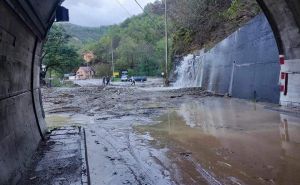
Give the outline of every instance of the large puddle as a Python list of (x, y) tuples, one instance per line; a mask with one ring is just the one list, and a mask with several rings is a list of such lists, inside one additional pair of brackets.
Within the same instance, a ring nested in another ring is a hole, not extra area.
[(172, 172), (175, 179), (186, 184), (197, 184), (201, 183), (216, 184), (296, 184), (300, 184), (300, 119), (296, 117), (284, 115), (274, 111), (267, 110), (261, 105), (241, 100), (218, 98), (209, 98), (197, 102), (193, 102), (181, 105), (180, 109), (171, 110), (166, 114), (160, 117), (158, 123), (154, 125), (137, 127), (138, 131), (149, 133), (158, 141), (154, 145), (163, 148), (169, 148), (169, 156), (180, 172)]
[(47, 125), (48, 128), (51, 129), (64, 126), (81, 126), (94, 123), (94, 119), (93, 117), (81, 114), (73, 114), (65, 113), (62, 113), (58, 114), (47, 114), (45, 118)]

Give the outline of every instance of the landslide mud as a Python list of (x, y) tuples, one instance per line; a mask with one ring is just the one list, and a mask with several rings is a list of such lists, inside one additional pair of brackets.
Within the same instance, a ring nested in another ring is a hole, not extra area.
[(90, 82), (86, 87), (82, 81), (83, 87), (48, 89), (43, 90), (44, 105), (48, 124), (53, 127), (64, 125), (79, 125), (86, 128), (88, 156), (92, 184), (248, 184), (299, 184), (300, 180), (297, 174), (300, 170), (299, 158), (300, 154), (300, 121), (297, 117), (266, 109), (263, 104), (256, 104), (246, 101), (213, 96), (198, 88), (182, 89), (161, 88), (157, 82), (144, 83), (135, 87), (122, 83), (117, 83), (107, 87), (90, 86)]

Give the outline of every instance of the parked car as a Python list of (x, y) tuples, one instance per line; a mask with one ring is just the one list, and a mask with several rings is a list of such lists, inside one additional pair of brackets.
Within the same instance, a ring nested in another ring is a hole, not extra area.
[(126, 75), (122, 75), (121, 77), (121, 81), (124, 82), (128, 81), (128, 76)]
[[(147, 81), (147, 77), (143, 76), (133, 76), (133, 79), (136, 81), (143, 82)], [(132, 78), (130, 78), (129, 81), (132, 81)]]

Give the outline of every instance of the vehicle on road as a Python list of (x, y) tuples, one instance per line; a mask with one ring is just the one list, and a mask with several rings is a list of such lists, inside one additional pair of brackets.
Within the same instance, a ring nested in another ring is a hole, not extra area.
[(121, 77), (121, 81), (124, 82), (128, 81), (128, 76), (126, 75), (122, 75)]

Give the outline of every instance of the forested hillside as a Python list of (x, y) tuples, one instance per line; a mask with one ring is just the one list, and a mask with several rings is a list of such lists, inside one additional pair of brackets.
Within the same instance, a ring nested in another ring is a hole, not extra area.
[(97, 42), (89, 44), (85, 49), (94, 53), (97, 57), (95, 62), (102, 65), (97, 68), (102, 68), (106, 65), (111, 65), (111, 57), (112, 51), (114, 52), (115, 64), (116, 70), (127, 69), (131, 75), (156, 75), (160, 74), (163, 68), (164, 60), (164, 21), (163, 17), (155, 14), (150, 15), (142, 14), (128, 19), (121, 24), (110, 27), (106, 34)]
[[(97, 70), (97, 75), (101, 76), (106, 75), (111, 75), (112, 51), (114, 55), (114, 66), (116, 71), (123, 69), (129, 70), (129, 75), (148, 75), (146, 76), (160, 75), (165, 69), (165, 32), (164, 13), (165, 7), (163, 1), (157, 1), (147, 5), (144, 9), (144, 13), (129, 18), (117, 25), (95, 28), (89, 28), (68, 24), (54, 24), (59, 27), (67, 36), (67, 45), (71, 48), (75, 49), (80, 56), (85, 52), (93, 52), (96, 58), (91, 62)], [(182, 56), (195, 50), (205, 48), (209, 48), (229, 35), (260, 12), (259, 8), (255, 1), (251, 0), (169, 0), (167, 14), (168, 18), (169, 48), (169, 64), (168, 68), (171, 69), (173, 60), (175, 56)]]
[(66, 32), (67, 33), (72, 37), (76, 38), (82, 42), (83, 43), (95, 42), (96, 41), (100, 39), (106, 32), (108, 28), (107, 26), (97, 27), (85, 27), (68, 23), (60, 23)]
[[(169, 58), (171, 62), (175, 55), (180, 56), (198, 49), (205, 47), (209, 47), (226, 37), (233, 32), (260, 12), (260, 10), (255, 1), (249, 0), (170, 0), (168, 3), (168, 17), (169, 47)], [(131, 74), (146, 75), (158, 75), (165, 70), (165, 65), (164, 15), (164, 3), (161, 1), (157, 1), (147, 5), (143, 14), (127, 19), (121, 24), (110, 27), (105, 35), (96, 43), (91, 44), (84, 49), (94, 52), (97, 57), (96, 62), (101, 63), (103, 69), (105, 64), (109, 65), (111, 61), (111, 53), (113, 48), (115, 54), (116, 64), (116, 69), (129, 69)], [(113, 46), (110, 45), (113, 41)], [(170, 64), (169, 68), (173, 65)]]
[(261, 11), (255, 0), (248, 0), (179, 0), (173, 0), (169, 2), (169, 14), (175, 26), (175, 31), (173, 35), (174, 46), (173, 49), (173, 53), (179, 55), (185, 54), (196, 49), (208, 48), (225, 38), (255, 16)]

